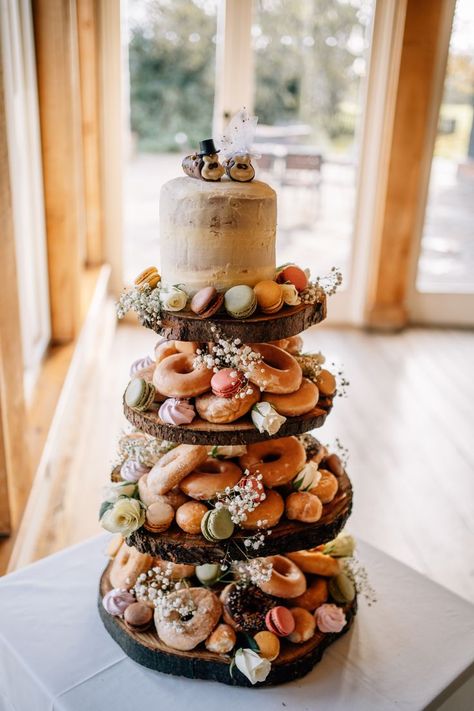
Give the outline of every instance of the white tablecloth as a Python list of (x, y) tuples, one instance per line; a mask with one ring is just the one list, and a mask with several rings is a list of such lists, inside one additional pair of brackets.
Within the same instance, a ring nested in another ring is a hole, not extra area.
[(287, 710), (376, 711), (408, 709), (440, 708), (461, 711), (474, 709), (472, 677), (474, 664), (474, 606), (463, 600), (366, 544), (359, 544), (359, 552), (377, 594), (378, 602), (370, 608), (362, 599), (353, 630), (327, 650), (322, 662), (304, 679), (283, 686), (266, 689), (233, 688), (215, 683), (169, 676), (148, 670), (128, 659), (103, 628), (96, 607), (99, 576), (106, 563), (104, 552), (108, 538), (101, 536), (41, 561), (0, 580), (0, 711), (131, 711), (137, 709), (153, 709), (179, 711), (242, 711), (245, 704), (262, 711)]

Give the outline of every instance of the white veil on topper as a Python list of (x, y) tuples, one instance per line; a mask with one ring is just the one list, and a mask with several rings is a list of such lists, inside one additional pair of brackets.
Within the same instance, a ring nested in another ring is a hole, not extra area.
[(258, 158), (258, 154), (251, 152), (258, 120), (258, 116), (250, 116), (248, 112), (244, 107), (232, 117), (223, 134), (218, 143), (224, 157), (223, 164), (226, 170), (227, 175), (233, 180), (241, 182), (250, 182), (255, 176), (255, 171), (252, 165), (252, 158)]

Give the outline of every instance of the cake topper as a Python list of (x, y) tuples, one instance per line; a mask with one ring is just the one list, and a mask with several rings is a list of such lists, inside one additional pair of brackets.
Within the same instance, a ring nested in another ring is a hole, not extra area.
[(220, 146), (223, 152), (225, 159), (223, 163), (226, 173), (231, 180), (242, 182), (250, 182), (255, 176), (255, 171), (252, 165), (251, 158), (257, 156), (252, 152), (252, 148), (258, 117), (249, 115), (248, 111), (243, 107), (238, 113), (233, 116), (220, 140)]
[(208, 181), (220, 181), (221, 178), (225, 171), (219, 160), (218, 156), (219, 150), (216, 149), (213, 139), (211, 138), (200, 141), (199, 152), (186, 156), (182, 162), (182, 167), (187, 176)]

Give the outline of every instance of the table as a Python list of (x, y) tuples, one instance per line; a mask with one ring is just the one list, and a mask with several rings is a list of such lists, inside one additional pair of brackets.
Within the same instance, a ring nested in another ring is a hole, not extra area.
[(474, 606), (365, 543), (359, 543), (359, 552), (377, 594), (378, 602), (369, 608), (363, 599), (353, 629), (327, 650), (322, 662), (305, 678), (287, 685), (265, 689), (233, 688), (215, 683), (168, 676), (145, 669), (127, 658), (104, 630), (97, 611), (97, 585), (106, 561), (104, 553), (109, 536), (99, 536), (27, 567), (0, 580), (0, 711), (128, 711), (151, 708), (179, 711), (240, 711), (246, 703), (261, 711), (284, 709), (291, 711), (369, 711), (437, 709), (461, 711), (474, 709)]

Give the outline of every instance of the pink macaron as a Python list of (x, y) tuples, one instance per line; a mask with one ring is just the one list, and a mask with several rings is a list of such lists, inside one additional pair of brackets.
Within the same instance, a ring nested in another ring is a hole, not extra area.
[(234, 369), (228, 368), (224, 368), (214, 374), (211, 380), (211, 387), (213, 394), (219, 397), (230, 398), (237, 394), (241, 389), (245, 379), (242, 373)]
[(298, 292), (304, 291), (308, 284), (308, 278), (304, 270), (297, 266), (292, 264), (290, 264), (282, 268), (277, 275), (276, 281), (281, 284), (286, 283), (290, 283), (294, 285)]
[(267, 629), (280, 637), (285, 637), (291, 634), (295, 628), (295, 620), (290, 610), (282, 606), (277, 606), (271, 609), (270, 609), (265, 618), (265, 621)]

